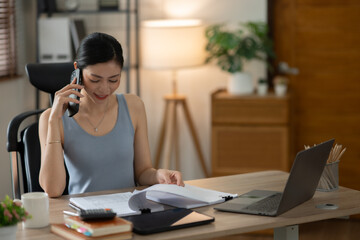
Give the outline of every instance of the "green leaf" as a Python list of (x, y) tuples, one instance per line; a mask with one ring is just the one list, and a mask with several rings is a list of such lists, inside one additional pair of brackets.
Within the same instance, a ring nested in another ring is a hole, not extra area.
[[(206, 48), (208, 55), (206, 59), (206, 64), (217, 59), (217, 65), (223, 70), (231, 73), (243, 71), (243, 61), (250, 61), (256, 59), (266, 61), (266, 57), (275, 58), (276, 56), (273, 50), (273, 45), (271, 40), (268, 36), (268, 27), (266, 23), (262, 22), (248, 22), (240, 24), (240, 28), (232, 32), (227, 30), (223, 24), (218, 24), (207, 27), (205, 31), (205, 35), (208, 41)], [(243, 30), (247, 30), (247, 33)]]

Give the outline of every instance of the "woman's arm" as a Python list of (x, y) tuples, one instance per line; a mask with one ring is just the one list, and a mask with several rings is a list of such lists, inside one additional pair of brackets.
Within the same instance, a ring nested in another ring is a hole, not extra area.
[(77, 100), (69, 97), (70, 94), (75, 94), (80, 97), (84, 97), (80, 93), (74, 90), (74, 88), (82, 89), (82, 86), (75, 84), (76, 78), (72, 83), (66, 86), (55, 94), (54, 102), (52, 108), (46, 110), (41, 116), (39, 122), (39, 134), (41, 149), (41, 164), (39, 176), (39, 181), (40, 185), (49, 196), (50, 197), (57, 197), (62, 195), (66, 185), (66, 172), (64, 164), (63, 145), (63, 131), (62, 118), (70, 101), (77, 103), (81, 103)]
[(134, 141), (134, 159), (135, 177), (137, 181), (140, 185), (151, 185), (159, 183), (177, 184), (183, 186), (184, 184), (182, 180), (181, 173), (177, 171), (173, 171), (164, 169), (159, 169), (157, 170), (152, 167), (149, 144), (148, 139), (147, 120), (146, 115), (144, 104), (140, 98), (135, 95), (125, 95), (129, 109), (130, 114), (133, 124), (135, 132)]
[(62, 128), (61, 119), (50, 119), (51, 109), (47, 109), (41, 116), (39, 122), (39, 133), (41, 149), (41, 166), (39, 176), (39, 183), (46, 193), (48, 193), (49, 197), (56, 197), (61, 196), (65, 188), (66, 184), (66, 171), (64, 165), (63, 146), (62, 148), (63, 140), (61, 130)]

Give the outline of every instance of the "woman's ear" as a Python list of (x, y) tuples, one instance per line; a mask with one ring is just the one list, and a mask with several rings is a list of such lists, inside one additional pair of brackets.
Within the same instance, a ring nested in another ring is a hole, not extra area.
[(74, 62), (74, 69), (75, 69), (79, 68), (77, 66), (77, 62)]

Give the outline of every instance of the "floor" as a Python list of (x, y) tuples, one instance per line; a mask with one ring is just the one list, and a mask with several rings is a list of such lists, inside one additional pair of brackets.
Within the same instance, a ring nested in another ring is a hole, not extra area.
[[(351, 240), (360, 239), (360, 219), (333, 219), (329, 220), (323, 221), (313, 223), (303, 224), (299, 226), (299, 240), (316, 240), (320, 239), (331, 240)], [(223, 238), (214, 238), (210, 240), (213, 240), (263, 240), (270, 240), (274, 238), (270, 231), (263, 231), (265, 232), (250, 233), (248, 234), (236, 235)]]

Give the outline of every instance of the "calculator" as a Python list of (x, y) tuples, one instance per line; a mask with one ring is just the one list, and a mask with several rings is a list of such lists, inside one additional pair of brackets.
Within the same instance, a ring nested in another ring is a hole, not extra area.
[(116, 215), (116, 213), (111, 209), (90, 209), (86, 210), (80, 210), (78, 213), (81, 220), (102, 220), (111, 219), (115, 217)]

